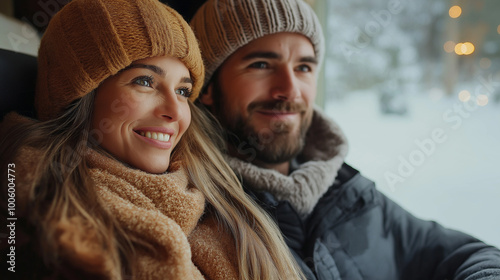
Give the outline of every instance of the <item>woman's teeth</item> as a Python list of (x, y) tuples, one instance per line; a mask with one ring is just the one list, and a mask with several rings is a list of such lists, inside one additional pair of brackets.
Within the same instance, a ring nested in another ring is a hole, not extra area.
[(144, 137), (160, 141), (167, 142), (170, 140), (170, 135), (157, 132), (152, 132), (146, 131), (148, 132), (141, 131), (139, 134)]

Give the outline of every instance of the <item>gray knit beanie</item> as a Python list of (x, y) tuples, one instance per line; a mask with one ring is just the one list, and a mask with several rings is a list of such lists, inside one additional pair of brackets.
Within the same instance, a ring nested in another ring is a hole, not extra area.
[(319, 20), (311, 7), (302, 0), (207, 0), (196, 13), (190, 23), (199, 41), (202, 54), (206, 68), (205, 85), (209, 82), (213, 74), (222, 63), (233, 53), (250, 42), (266, 35), (283, 32), (294, 32), (302, 34), (309, 38), (314, 48), (317, 59), (321, 64), (324, 53), (324, 38)]

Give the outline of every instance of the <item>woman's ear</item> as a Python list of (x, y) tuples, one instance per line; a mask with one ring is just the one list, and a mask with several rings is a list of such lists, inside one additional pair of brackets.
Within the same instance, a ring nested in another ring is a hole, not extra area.
[(213, 104), (213, 83), (210, 83), (207, 87), (205, 91), (203, 92), (199, 98), (200, 102), (207, 106), (212, 106)]

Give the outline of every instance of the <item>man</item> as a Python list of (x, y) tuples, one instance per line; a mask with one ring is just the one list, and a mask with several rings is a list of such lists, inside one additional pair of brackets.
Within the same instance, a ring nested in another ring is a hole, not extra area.
[(206, 81), (203, 95), (199, 99), (216, 117), (228, 133), (228, 161), (241, 178), (248, 193), (274, 217), (308, 279), (500, 279), (500, 251), (465, 234), (444, 228), (436, 223), (417, 219), (375, 189), (374, 183), (360, 175), (358, 171), (344, 163), (347, 150), (346, 140), (339, 127), (313, 106), (316, 91), (317, 73), (324, 54), (323, 36), (318, 20), (311, 8), (300, 0), (208, 0), (193, 17), (191, 24), (199, 40), (206, 65)]

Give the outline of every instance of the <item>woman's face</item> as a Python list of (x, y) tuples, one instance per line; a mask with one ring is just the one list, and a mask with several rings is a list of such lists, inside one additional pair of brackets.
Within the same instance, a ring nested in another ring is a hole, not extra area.
[(108, 78), (98, 87), (95, 102), (92, 123), (92, 137), (99, 142), (102, 147), (121, 161), (141, 170), (151, 173), (163, 173), (168, 169), (171, 153), (190, 124), (191, 116), (188, 100), (193, 86), (189, 71), (179, 59), (168, 56), (148, 58), (136, 61), (114, 76)]

